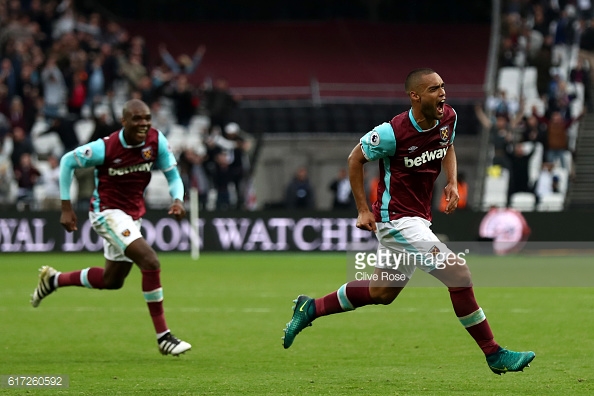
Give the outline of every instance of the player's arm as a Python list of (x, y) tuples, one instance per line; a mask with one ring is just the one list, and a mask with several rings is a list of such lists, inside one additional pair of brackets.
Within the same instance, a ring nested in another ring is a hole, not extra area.
[(70, 191), (73, 178), (74, 170), (78, 168), (84, 168), (99, 165), (103, 163), (105, 154), (105, 145), (103, 140), (101, 139), (84, 145), (65, 154), (61, 159), (59, 181), (61, 204), (61, 215), (60, 222), (65, 229), (69, 232), (77, 230), (77, 218), (71, 204), (71, 200)]
[(445, 172), (447, 183), (444, 189), (444, 194), (447, 204), (445, 210), (446, 214), (452, 213), (457, 207), (459, 196), (457, 185), (457, 162), (454, 145), (451, 145), (448, 149), (447, 153), (442, 162), (442, 167)]
[(348, 161), (349, 167), (349, 177), (353, 194), (357, 207), (359, 213), (357, 221), (357, 227), (366, 230), (376, 231), (375, 218), (368, 205), (364, 188), (364, 177), (363, 166), (366, 162), (378, 160), (395, 155), (396, 149), (396, 138), (391, 124), (384, 123), (376, 127), (361, 138), (360, 142), (352, 151)]
[(368, 205), (364, 185), (364, 164), (368, 162), (368, 161), (363, 154), (361, 143), (359, 143), (352, 150), (348, 158), (348, 163), (349, 177), (351, 188), (358, 212), (357, 224), (355, 225), (359, 228), (372, 231), (376, 230), (375, 218)]
[(165, 136), (159, 131), (158, 153), (156, 163), (156, 168), (162, 170), (168, 182), (170, 196), (172, 197), (173, 201), (169, 209), (168, 214), (173, 215), (178, 220), (182, 219), (186, 213), (183, 202), (184, 200), (184, 188), (182, 180), (177, 167), (177, 163)]
[(186, 212), (183, 203), (184, 192), (184, 188), (182, 180), (177, 167), (175, 167), (163, 172), (166, 178), (169, 186), (169, 192), (173, 199), (173, 202), (169, 209), (168, 214), (173, 215), (177, 220), (181, 220), (185, 216)]

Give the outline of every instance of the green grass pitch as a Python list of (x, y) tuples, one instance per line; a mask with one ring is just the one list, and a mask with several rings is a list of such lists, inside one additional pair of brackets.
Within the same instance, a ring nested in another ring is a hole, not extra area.
[[(199, 261), (192, 261), (188, 254), (161, 254), (166, 317), (172, 332), (193, 345), (193, 350), (180, 357), (160, 356), (146, 305), (142, 296), (139, 270), (135, 267), (121, 291), (101, 291), (70, 287), (58, 290), (35, 309), (29, 305), (29, 296), (36, 285), (38, 267), (47, 264), (63, 271), (103, 265), (101, 253), (89, 254), (2, 254), (0, 260), (0, 374), (67, 374), (70, 380), (69, 389), (0, 389), (0, 394), (133, 395), (341, 395), (345, 394), (384, 395), (568, 395), (594, 393), (594, 289), (582, 287), (476, 287), (475, 293), (500, 344), (516, 350), (535, 350), (537, 357), (525, 372), (495, 376), (487, 367), (483, 354), (456, 319), (445, 287), (409, 287), (389, 306), (368, 306), (349, 313), (322, 318), (303, 331), (289, 350), (283, 350), (281, 343), (282, 329), (291, 316), (291, 300), (302, 292), (318, 298), (337, 288), (346, 281), (346, 254), (203, 253)], [(557, 258), (513, 257), (518, 266)], [(414, 277), (428, 277), (419, 272)]]

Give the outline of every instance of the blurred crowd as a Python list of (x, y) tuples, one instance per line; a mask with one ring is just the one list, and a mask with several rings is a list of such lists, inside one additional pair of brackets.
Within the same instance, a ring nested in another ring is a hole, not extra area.
[[(240, 99), (230, 92), (227, 80), (223, 77), (205, 80), (200, 86), (193, 86), (188, 78), (196, 71), (205, 55), (206, 47), (200, 44), (192, 54), (171, 55), (165, 43), (159, 44), (157, 61), (152, 61), (144, 37), (132, 35), (114, 20), (105, 18), (99, 12), (81, 13), (76, 10), (71, 0), (0, 0), (0, 204), (17, 204), (18, 209), (59, 209), (58, 176), (59, 159), (66, 152), (80, 145), (105, 136), (121, 128), (120, 120), (123, 103), (132, 98), (143, 99), (152, 109), (153, 125), (167, 136), (177, 157), (187, 189), (197, 187), (204, 206), (222, 209), (245, 206), (250, 174), (250, 154), (253, 150), (253, 137), (233, 121), (232, 112)], [(85, 207), (94, 187), (92, 171), (76, 171), (75, 196), (81, 208)]]
[[(499, 90), (482, 105), (475, 106), (476, 114), (483, 126), (490, 129), (491, 145), (491, 175), (509, 171), (507, 202), (509, 206), (514, 193), (534, 193), (537, 204), (546, 195), (565, 192), (573, 174), (573, 165), (579, 121), (585, 113), (594, 111), (591, 89), (594, 78), (594, 23), (591, 0), (509, 0), (504, 3), (498, 64), (500, 69), (499, 80)], [(517, 70), (519, 91), (512, 97), (501, 80), (512, 74), (501, 73), (502, 70)]]

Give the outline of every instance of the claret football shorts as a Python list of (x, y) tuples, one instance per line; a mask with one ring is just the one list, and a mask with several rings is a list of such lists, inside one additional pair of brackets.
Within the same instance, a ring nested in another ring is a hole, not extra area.
[(439, 268), (445, 268), (446, 263), (452, 258), (454, 253), (443, 244), (430, 229), (431, 222), (419, 217), (404, 217), (393, 221), (377, 223), (376, 235), (379, 242), (377, 254), (377, 268), (397, 270), (405, 275), (410, 279), (417, 267), (426, 272)]
[(89, 212), (89, 218), (95, 231), (103, 238), (104, 250), (104, 255), (106, 259), (113, 261), (125, 261), (132, 262), (132, 260), (125, 256), (124, 251), (133, 241), (143, 237), (140, 230), (141, 224), (141, 219), (135, 220), (130, 216), (121, 210), (117, 209), (108, 209), (101, 212)]

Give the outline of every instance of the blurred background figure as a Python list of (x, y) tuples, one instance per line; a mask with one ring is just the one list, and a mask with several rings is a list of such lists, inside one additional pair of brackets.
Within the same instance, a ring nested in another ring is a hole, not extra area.
[(335, 210), (354, 209), (355, 207), (350, 184), (347, 171), (345, 168), (341, 168), (338, 173), (337, 177), (330, 183), (329, 188), (333, 193), (333, 199), (332, 208)]
[(314, 190), (309, 180), (307, 168), (301, 167), (297, 169), (293, 178), (287, 186), (285, 204), (288, 209), (313, 209), (315, 206)]
[(217, 126), (222, 132), (227, 124), (232, 121), (230, 117), (233, 110), (238, 104), (239, 98), (231, 93), (227, 79), (223, 77), (219, 77), (215, 79), (213, 86), (204, 89), (202, 93), (202, 104), (203, 108), (210, 119), (209, 133), (212, 133), (213, 129)]
[(21, 211), (35, 209), (38, 202), (35, 202), (34, 192), (34, 188), (38, 182), (41, 174), (37, 168), (33, 166), (31, 156), (28, 152), (21, 155), (18, 166), (14, 170), (15, 178), (18, 184), (17, 197), (17, 210)]
[(39, 207), (43, 210), (47, 210), (56, 211), (61, 209), (61, 203), (59, 185), (59, 177), (60, 171), (58, 158), (52, 154), (47, 159), (49, 167), (44, 169), (41, 174), (41, 184), (43, 188), (44, 195)]

